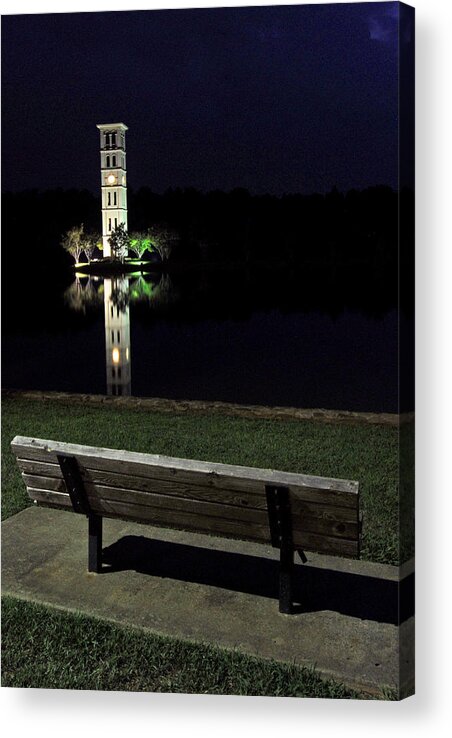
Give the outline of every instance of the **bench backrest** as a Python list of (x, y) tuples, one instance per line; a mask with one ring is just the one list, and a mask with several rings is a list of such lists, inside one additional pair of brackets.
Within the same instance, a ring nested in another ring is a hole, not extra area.
[(283, 486), (289, 488), (294, 547), (310, 551), (353, 557), (359, 556), (359, 488), (357, 482), (268, 470), (93, 447), (17, 436), (11, 443), (31, 499), (42, 505), (73, 509), (57, 457), (60, 453), (76, 457), (91, 510), (105, 517), (115, 517), (145, 523), (210, 533), (215, 535), (271, 543), (265, 485)]

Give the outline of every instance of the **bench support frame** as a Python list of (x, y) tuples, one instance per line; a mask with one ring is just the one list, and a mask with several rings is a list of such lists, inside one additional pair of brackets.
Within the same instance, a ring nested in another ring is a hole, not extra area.
[(89, 502), (83, 480), (81, 476), (77, 460), (74, 456), (63, 454), (59, 454), (57, 457), (72, 504), (74, 512), (87, 515), (88, 521), (88, 571), (99, 573), (102, 567), (102, 517), (92, 511)]
[(294, 552), (289, 491), (288, 487), (266, 485), (267, 506), (272, 546), (280, 549), (279, 599), (279, 612), (289, 615), (292, 611), (293, 597), (293, 582)]
[(89, 540), (88, 547), (88, 571), (99, 573), (102, 568), (102, 516), (91, 513), (88, 517)]

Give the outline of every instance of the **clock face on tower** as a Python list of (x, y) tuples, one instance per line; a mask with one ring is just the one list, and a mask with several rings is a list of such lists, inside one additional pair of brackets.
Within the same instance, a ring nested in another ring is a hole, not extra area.
[(116, 178), (115, 175), (111, 174), (107, 177), (107, 183), (111, 185), (115, 183), (116, 182)]

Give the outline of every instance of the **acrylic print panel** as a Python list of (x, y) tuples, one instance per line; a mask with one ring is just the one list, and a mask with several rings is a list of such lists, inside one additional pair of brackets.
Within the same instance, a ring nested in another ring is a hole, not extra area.
[(401, 2), (386, 2), (45, 14), (2, 17), (4, 266), (3, 399), (4, 478), (3, 499), (3, 684), (12, 687), (275, 696), (400, 699), (414, 692), (414, 453), (413, 355), (414, 159), (414, 10)]

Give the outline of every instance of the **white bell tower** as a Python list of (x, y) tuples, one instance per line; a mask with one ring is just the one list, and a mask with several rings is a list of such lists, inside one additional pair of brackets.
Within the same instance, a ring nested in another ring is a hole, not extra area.
[(127, 192), (126, 169), (125, 134), (128, 129), (124, 123), (113, 123), (111, 124), (98, 124), (97, 127), (100, 131), (101, 175), (102, 207), (102, 227), (103, 257), (111, 257), (109, 238), (113, 230), (122, 223), (127, 231), (128, 226), (127, 211)]

